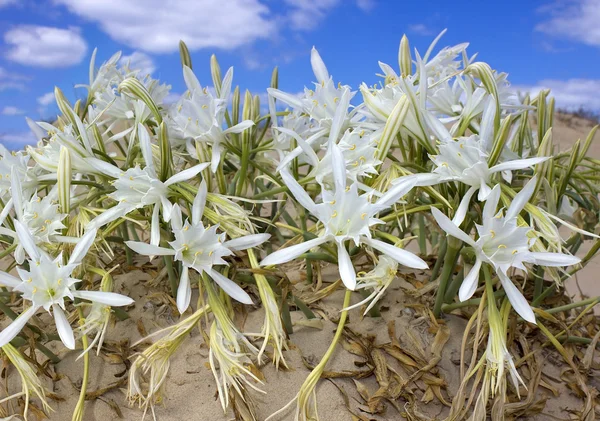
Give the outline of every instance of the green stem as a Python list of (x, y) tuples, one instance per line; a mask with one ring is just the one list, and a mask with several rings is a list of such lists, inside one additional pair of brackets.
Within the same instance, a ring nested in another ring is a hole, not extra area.
[(544, 310), (545, 312), (550, 314), (562, 312), (571, 310), (579, 307), (586, 306), (590, 304), (594, 304), (600, 303), (600, 296), (596, 296), (588, 299), (573, 303), (557, 307)]
[[(466, 301), (449, 304), (445, 304), (442, 306), (442, 310), (444, 313), (448, 313), (454, 310), (470, 306), (477, 306), (481, 303), (481, 298), (477, 298), (473, 299), (467, 300)], [(505, 296), (505, 292), (503, 290), (499, 290), (494, 293), (494, 297), (497, 299)]]
[[(73, 414), (72, 421), (82, 421), (83, 417), (88, 380), (89, 374), (89, 353), (87, 350), (84, 355), (84, 370), (81, 388), (79, 398)], [(88, 340), (87, 335), (83, 334), (81, 339), (83, 348), (85, 351), (88, 347)], [(80, 324), (83, 324), (85, 319), (81, 307), (79, 307), (78, 310), (80, 320)]]
[(443, 261), (445, 255), (447, 250), (447, 238), (443, 235), (441, 241), (438, 251), (438, 256), (431, 273), (431, 281), (435, 280), (437, 277), (441, 268)]
[(173, 260), (172, 256), (164, 256), (164, 260), (168, 275), (170, 283), (171, 291), (173, 297), (176, 298), (178, 287), (178, 280), (175, 274), (173, 267)]
[(436, 296), (433, 313), (436, 318), (440, 317), (442, 306), (444, 303), (445, 294), (449, 280), (452, 276), (460, 249), (460, 246), (457, 247), (453, 238), (448, 238), (448, 244), (446, 253), (444, 257), (444, 264)]

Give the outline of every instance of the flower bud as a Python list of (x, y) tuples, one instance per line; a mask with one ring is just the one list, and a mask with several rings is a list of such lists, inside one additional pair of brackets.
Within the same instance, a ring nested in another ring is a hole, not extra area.
[(59, 205), (62, 213), (69, 214), (70, 212), (70, 193), (72, 172), (71, 171), (71, 160), (69, 150), (64, 146), (60, 146), (59, 163), (57, 171), (57, 177), (58, 193)]
[(400, 43), (398, 60), (399, 58), (399, 65), (402, 77), (410, 76), (412, 72), (412, 59), (410, 49), (409, 41), (405, 34), (403, 36)]
[(179, 43), (179, 49), (181, 62), (182, 66), (186, 66), (192, 69), (192, 62), (189, 51), (187, 47), (187, 46), (183, 40), (182, 39)]

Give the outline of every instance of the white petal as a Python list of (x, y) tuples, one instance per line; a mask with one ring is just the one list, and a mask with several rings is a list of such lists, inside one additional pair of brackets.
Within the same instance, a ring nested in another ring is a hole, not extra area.
[(413, 253), (382, 241), (363, 237), (361, 241), (380, 251), (380, 252), (401, 264), (407, 267), (419, 269), (427, 269), (428, 267), (427, 263)]
[(303, 105), (302, 101), (294, 95), (272, 88), (268, 88), (267, 91), (269, 95), (275, 98), (280, 100), (296, 109), (302, 109)]
[(26, 122), (30, 129), (34, 134), (37, 140), (39, 141), (43, 139), (43, 138), (47, 136), (47, 132), (38, 125), (38, 124), (28, 117), (26, 117)]
[(268, 240), (272, 236), (269, 234), (255, 234), (249, 235), (227, 241), (222, 245), (232, 250), (244, 250), (250, 248), (255, 247), (263, 243)]
[(188, 180), (194, 177), (210, 165), (210, 163), (203, 163), (196, 165), (180, 172), (174, 175), (165, 181), (165, 187), (182, 181)]
[(276, 130), (281, 132), (294, 138), (297, 142), (299, 146), (305, 154), (311, 165), (315, 166), (319, 164), (319, 159), (316, 153), (308, 143), (298, 135), (295, 131), (282, 127), (276, 127)]
[(173, 255), (176, 253), (173, 249), (156, 246), (141, 242), (131, 241), (126, 241), (125, 244), (131, 249), (137, 253), (143, 255), (153, 256), (158, 255)]
[(113, 178), (119, 178), (123, 172), (122, 170), (115, 166), (104, 161), (100, 160), (96, 158), (85, 158), (86, 163), (90, 164), (92, 167), (101, 173), (109, 176)]
[[(293, 150), (285, 155), (285, 156), (278, 165), (277, 169), (278, 173), (303, 152), (302, 147), (298, 146)], [(309, 145), (321, 138), (327, 133), (327, 129), (322, 129), (317, 132), (304, 141)]]
[(334, 182), (335, 186), (336, 192), (343, 192), (346, 187), (346, 182), (347, 176), (345, 160), (342, 152), (338, 145), (332, 142), (329, 146), (332, 158), (332, 163), (331, 161)]
[(480, 187), (478, 195), (478, 200), (481, 202), (486, 201), (488, 197), (491, 192), (491, 190), (488, 185), (486, 181), (482, 179), (480, 183)]
[(194, 199), (192, 207), (192, 222), (195, 226), (200, 222), (203, 215), (206, 202), (207, 194), (207, 185), (204, 179), (203, 179), (199, 186), (198, 191)]
[(509, 161), (495, 165), (489, 171), (493, 173), (502, 171), (524, 169), (545, 161), (549, 159), (548, 157), (533, 157), (535, 158), (520, 159)]
[(21, 284), (21, 280), (3, 271), (0, 271), (0, 285), (2, 285), (6, 287), (13, 288)]
[(57, 304), (52, 306), (57, 331), (61, 340), (65, 346), (69, 349), (75, 349), (75, 341), (73, 331), (71, 326), (68, 321), (66, 316), (63, 311)]
[(508, 277), (507, 275), (500, 271), (497, 272), (504, 289), (511, 304), (517, 313), (525, 320), (531, 323), (536, 324), (534, 312), (529, 304), (523, 295)]
[(469, 236), (454, 224), (449, 218), (436, 208), (432, 206), (431, 212), (434, 218), (442, 230), (446, 232), (447, 234), (459, 239), (473, 247), (475, 246), (475, 241)]
[(183, 68), (183, 74), (185, 83), (188, 89), (192, 94), (195, 92), (201, 92), (202, 88), (197, 78), (193, 72), (188, 66), (184, 65)]
[(11, 196), (6, 203), (4, 207), (0, 213), (0, 224), (1, 226), (4, 222), (4, 221), (12, 209), (13, 207), (13, 199)]
[(40, 258), (40, 254), (33, 237), (30, 232), (28, 228), (23, 225), (20, 221), (16, 220), (14, 222), (15, 226), (15, 230), (17, 234), (19, 241), (22, 246), (32, 259), (38, 262)]
[(499, 184), (494, 187), (486, 198), (486, 202), (483, 209), (482, 216), (483, 221), (486, 221), (492, 218), (496, 215), (496, 211), (499, 201), (501, 192)]
[[(417, 180), (415, 186), (431, 186), (436, 185), (441, 183), (442, 181), (438, 173), (420, 173), (418, 174), (413, 174), (408, 177), (413, 177)], [(393, 183), (397, 180), (395, 180), (391, 183)]]
[(451, 135), (445, 126), (441, 123), (439, 119), (429, 112), (425, 111), (423, 114), (426, 126), (430, 129), (434, 136), (438, 139), (443, 143), (453, 141)]
[(221, 157), (221, 148), (219, 143), (213, 143), (211, 152), (212, 154), (210, 165), (211, 171), (212, 173), (216, 173), (218, 167), (220, 163)]
[(347, 250), (341, 241), (338, 245), (338, 264), (340, 276), (344, 284), (348, 289), (353, 290), (356, 288), (356, 273), (352, 263), (351, 259)]
[(31, 307), (17, 317), (13, 322), (0, 332), (0, 348), (6, 345), (13, 339), (17, 336), (29, 320), (37, 311), (38, 307)]
[(236, 133), (241, 133), (251, 127), (255, 125), (254, 121), (250, 120), (245, 120), (223, 131), (223, 134)]
[(328, 141), (331, 143), (336, 143), (341, 134), (347, 115), (350, 101), (352, 95), (349, 89), (345, 88), (337, 105), (333, 118)]
[(173, 205), (166, 196), (161, 196), (160, 199), (162, 210), (163, 221), (168, 222), (169, 222), (171, 218), (171, 214), (173, 210)]
[(418, 179), (412, 176), (400, 177), (387, 192), (377, 201), (375, 205), (379, 208), (380, 206), (384, 209), (391, 206), (410, 191), (417, 183)]
[(289, 172), (287, 168), (281, 170), (280, 174), (284, 182), (290, 191), (293, 197), (306, 209), (313, 213), (316, 206), (314, 202), (307, 193), (304, 189), (294, 178)]
[(191, 287), (189, 277), (189, 270), (187, 266), (183, 266), (179, 284), (177, 291), (177, 299), (176, 299), (178, 311), (183, 314), (189, 306), (191, 298)]
[(151, 142), (150, 137), (146, 128), (140, 123), (139, 123), (137, 127), (139, 142), (142, 155), (146, 164), (146, 168), (150, 170), (151, 174), (156, 177), (156, 173), (154, 163)]
[(158, 246), (160, 242), (160, 227), (159, 214), (160, 206), (154, 205), (151, 220), (151, 224), (150, 243), (151, 245)]
[(330, 239), (326, 237), (319, 237), (293, 246), (277, 250), (277, 251), (269, 255), (260, 262), (260, 266), (268, 266), (288, 262), (294, 259), (313, 248), (328, 241)]
[(526, 254), (525, 260), (531, 263), (533, 263), (544, 266), (556, 267), (569, 266), (577, 264), (581, 262), (581, 259), (575, 256), (560, 253), (544, 252), (531, 252)]
[(313, 72), (316, 78), (319, 83), (325, 82), (329, 80), (329, 74), (327, 69), (323, 61), (315, 47), (313, 46), (311, 53), (311, 64)]
[(508, 220), (518, 216), (521, 211), (530, 199), (534, 192), (536, 185), (536, 175), (523, 187), (519, 193), (515, 195), (507, 211), (505, 216), (506, 220)]
[(477, 258), (474, 265), (464, 279), (460, 287), (459, 292), (459, 299), (461, 302), (467, 300), (471, 298), (477, 288), (479, 279), (479, 273), (482, 263), (482, 261), (478, 258)]
[(249, 295), (238, 285), (218, 272), (212, 269), (206, 272), (229, 296), (240, 302), (244, 304), (253, 304), (253, 302)]
[(90, 248), (94, 242), (97, 233), (96, 229), (92, 229), (87, 231), (80, 239), (77, 243), (70, 257), (68, 264), (71, 265), (76, 265), (80, 264), (85, 257)]
[(477, 191), (478, 187), (472, 186), (468, 190), (462, 199), (456, 212), (452, 220), (456, 226), (460, 226), (464, 220), (465, 217), (468, 210), (471, 199), (474, 193)]
[(117, 219), (126, 215), (130, 212), (137, 208), (133, 205), (121, 202), (115, 206), (105, 211), (101, 214), (97, 216), (88, 223), (85, 227), (86, 231), (98, 229), (107, 224)]
[(578, 227), (556, 216), (542, 210), (542, 211), (546, 217), (553, 219), (570, 229), (583, 235), (588, 236), (595, 238), (600, 239), (600, 236), (591, 232), (589, 232)]
[(226, 101), (228, 101), (231, 90), (233, 75), (233, 71), (234, 73), (233, 67), (230, 67), (227, 71), (225, 75), (221, 84), (221, 89), (219, 97), (220, 98)]
[(112, 292), (96, 291), (77, 290), (72, 292), (73, 296), (82, 299), (106, 305), (117, 307), (131, 305), (129, 304), (135, 303), (133, 299), (124, 295)]
[(24, 208), (22, 192), (22, 187), (20, 181), (20, 177), (17, 171), (17, 167), (15, 164), (11, 169), (11, 191), (12, 199), (14, 203), (15, 214), (16, 214), (18, 220), (22, 220), (23, 216), (23, 210)]
[[(182, 218), (182, 214), (181, 209), (178, 204), (174, 204), (172, 208), (170, 222), (173, 230), (177, 230), (182, 229), (183, 225)], [(153, 244), (151, 240), (151, 244), (158, 245), (159, 243), (160, 242), (154, 243)], [(159, 208), (155, 205), (155, 209)]]

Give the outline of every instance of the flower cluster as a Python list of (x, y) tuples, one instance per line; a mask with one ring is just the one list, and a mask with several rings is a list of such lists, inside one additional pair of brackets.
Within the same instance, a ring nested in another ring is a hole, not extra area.
[[(279, 367), (292, 327), (288, 313), (290, 301), (304, 308), (283, 269), (304, 267), (310, 283), (314, 269), (332, 262), (347, 291), (337, 333), (328, 352), (299, 392), (296, 418), (309, 420), (315, 386), (335, 347), (350, 309), (365, 305), (365, 313), (375, 307), (400, 273), (413, 271), (436, 274), (424, 260), (428, 243), (445, 266), (437, 288), (433, 313), (436, 317), (481, 291), (490, 303), (487, 366), (497, 377), (487, 376), (495, 394), (508, 368), (516, 388), (521, 380), (506, 344), (506, 320), (499, 320), (494, 287), (526, 322), (536, 323), (534, 308), (540, 305), (545, 276), (558, 282), (578, 268), (577, 248), (560, 237), (557, 225), (564, 225), (579, 235), (595, 237), (593, 225), (573, 216), (587, 207), (597, 214), (594, 200), (598, 189), (575, 172), (582, 162), (592, 137), (569, 156), (552, 156), (551, 116), (544, 91), (534, 98), (513, 93), (506, 75), (467, 55), (467, 44), (446, 47), (434, 54), (437, 38), (424, 55), (412, 54), (406, 36), (400, 43), (398, 70), (381, 62), (381, 81), (354, 89), (335, 80), (315, 48), (310, 55), (315, 83), (298, 95), (279, 90), (275, 71), (264, 116), (259, 96), (233, 86), (233, 68), (227, 70), (223, 78), (216, 57), (211, 59), (212, 86), (201, 86), (184, 43), (181, 47), (182, 77), (188, 90), (173, 102), (169, 86), (120, 62), (118, 53), (97, 68), (93, 54), (86, 100), (71, 104), (57, 87), (55, 95), (61, 114), (54, 123), (27, 121), (39, 143), (13, 154), (0, 144), (0, 254), (13, 257), (0, 276), (20, 314), (0, 332), (0, 348), (19, 336), (43, 343), (52, 327), (37, 328), (36, 317), (42, 308), (53, 315), (57, 334), (69, 350), (78, 347), (71, 324), (77, 314), (84, 359), (95, 344), (99, 352), (109, 328), (113, 307), (132, 306), (134, 300), (115, 292), (111, 273), (149, 260), (161, 270), (183, 320), (158, 332), (165, 335), (139, 355), (130, 374), (129, 398), (147, 410), (160, 400), (171, 356), (197, 325), (208, 329), (209, 361), (224, 410), (230, 405), (230, 396), (245, 396), (243, 389), (260, 381), (255, 371), (266, 355)], [(245, 334), (236, 324), (234, 305), (262, 305), (265, 322), (260, 334)], [(517, 276), (534, 272), (538, 279), (533, 303), (527, 287), (516, 284)], [(365, 299), (351, 304), (353, 290), (367, 290)], [(421, 253), (409, 251), (406, 245), (418, 236)], [(529, 122), (530, 113), (543, 114), (534, 131)], [(10, 348), (12, 360), (18, 360), (18, 350)], [(37, 383), (30, 388), (44, 399)], [(465, 266), (464, 279), (454, 275)], [(85, 402), (85, 384), (79, 403)], [(90, 345), (86, 335), (95, 335)]]

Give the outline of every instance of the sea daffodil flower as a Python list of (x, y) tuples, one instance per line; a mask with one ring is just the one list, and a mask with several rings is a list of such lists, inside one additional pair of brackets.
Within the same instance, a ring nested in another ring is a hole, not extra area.
[(94, 241), (96, 234), (95, 230), (88, 231), (80, 240), (75, 247), (67, 263), (63, 264), (62, 253), (53, 259), (38, 248), (29, 230), (17, 220), (14, 225), (20, 241), (30, 258), (29, 263), (29, 271), (18, 268), (19, 279), (7, 273), (0, 273), (0, 283), (14, 291), (21, 292), (24, 300), (31, 302), (31, 306), (0, 333), (0, 347), (10, 342), (23, 328), (29, 320), (41, 308), (52, 312), (60, 339), (68, 349), (75, 349), (75, 343), (73, 331), (64, 312), (66, 298), (73, 300), (77, 298), (111, 306), (124, 306), (134, 303), (132, 299), (123, 295), (110, 292), (79, 290), (74, 287), (82, 280), (72, 278), (72, 273), (81, 263)]
[(173, 206), (168, 198), (169, 186), (179, 182), (188, 180), (194, 177), (207, 167), (210, 163), (202, 163), (179, 172), (163, 182), (159, 178), (155, 169), (150, 140), (147, 130), (141, 124), (137, 127), (141, 151), (146, 165), (143, 169), (137, 166), (124, 171), (104, 161), (94, 158), (86, 159), (97, 171), (115, 179), (112, 185), (117, 189), (108, 196), (119, 202), (116, 206), (105, 211), (94, 219), (87, 225), (86, 229), (97, 229), (106, 224), (126, 215), (133, 210), (148, 206), (153, 206), (151, 225), (151, 244), (158, 245), (160, 240), (159, 210), (162, 206), (162, 215), (165, 222), (170, 220)]
[(483, 263), (491, 265), (495, 270), (510, 302), (520, 316), (531, 323), (535, 323), (535, 317), (533, 311), (525, 298), (509, 278), (507, 272), (512, 267), (526, 271), (525, 263), (529, 263), (552, 267), (570, 266), (581, 262), (578, 257), (560, 253), (542, 252), (530, 252), (531, 240), (528, 235), (532, 228), (528, 226), (518, 226), (517, 217), (531, 197), (535, 188), (536, 180), (534, 176), (514, 198), (504, 216), (502, 210), (496, 212), (500, 197), (500, 186), (496, 185), (492, 190), (485, 204), (482, 215), (483, 224), (476, 226), (479, 238), (476, 242), (469, 234), (463, 231), (451, 220), (439, 210), (432, 207), (431, 212), (439, 225), (447, 234), (464, 242), (474, 249), (476, 257), (475, 264), (465, 277), (459, 291), (459, 300), (464, 301), (470, 298), (477, 288), (479, 279), (479, 272)]
[(169, 242), (170, 248), (133, 241), (126, 241), (127, 246), (139, 254), (151, 256), (162, 255), (169, 255), (182, 262), (182, 269), (179, 286), (177, 293), (177, 308), (182, 313), (189, 307), (191, 296), (191, 289), (189, 277), (189, 268), (195, 269), (199, 274), (205, 273), (209, 276), (231, 297), (244, 304), (252, 304), (252, 300), (240, 286), (214, 269), (214, 265), (228, 265), (223, 257), (232, 255), (234, 251), (243, 250), (260, 245), (270, 238), (270, 234), (253, 234), (226, 241), (226, 233), (217, 233), (218, 225), (204, 227), (201, 219), (205, 205), (207, 193), (207, 187), (203, 181), (193, 202), (191, 219), (182, 224), (181, 211), (178, 205), (174, 205), (173, 216), (171, 223), (175, 240)]
[(352, 240), (356, 246), (363, 244), (370, 246), (403, 265), (413, 268), (424, 269), (428, 267), (424, 261), (414, 254), (390, 244), (372, 238), (371, 227), (382, 222), (374, 217), (377, 213), (390, 207), (415, 185), (415, 179), (408, 177), (391, 188), (373, 204), (368, 194), (359, 195), (356, 182), (346, 187), (347, 175), (343, 154), (337, 145), (330, 143), (332, 158), (334, 188), (333, 192), (323, 190), (323, 203), (316, 204), (286, 169), (281, 171), (282, 179), (298, 202), (319, 219), (325, 229), (317, 238), (289, 247), (278, 250), (262, 260), (261, 266), (267, 266), (289, 262), (311, 249), (325, 243), (333, 241), (337, 245), (339, 270), (341, 278), (347, 288), (353, 290), (356, 286), (356, 273), (346, 246), (347, 240)]

